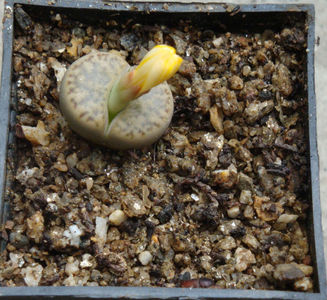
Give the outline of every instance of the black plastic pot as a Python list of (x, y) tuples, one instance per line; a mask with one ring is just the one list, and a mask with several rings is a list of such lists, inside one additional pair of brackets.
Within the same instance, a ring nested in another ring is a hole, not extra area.
[(225, 25), (228, 31), (261, 29), (266, 27), (273, 28), (280, 28), (289, 22), (307, 22), (308, 26), (307, 45), (307, 54), (308, 116), (311, 180), (311, 198), (312, 202), (309, 221), (309, 227), (311, 242), (311, 253), (315, 270), (314, 277), (314, 293), (278, 291), (231, 290), (205, 289), (126, 287), (0, 287), (0, 299), (7, 299), (150, 299), (312, 299), (327, 299), (322, 229), (321, 224), (321, 212), (319, 194), (319, 181), (316, 124), (316, 106), (314, 86), (314, 5), (239, 5), (186, 3), (113, 2), (104, 0), (87, 1), (77, 0), (7, 0), (5, 4), (5, 10), (3, 36), (4, 49), (2, 67), (0, 110), (0, 214), (2, 225), (7, 217), (9, 204), (4, 200), (4, 193), (6, 185), (6, 159), (14, 145), (14, 136), (12, 129), (15, 123), (14, 98), (11, 92), (14, 85), (11, 81), (14, 22), (14, 12), (16, 4), (22, 4), (27, 11), (35, 11), (47, 17), (51, 10), (65, 13), (82, 21), (93, 21), (100, 17), (109, 15), (113, 13), (140, 18), (149, 22), (163, 20), (168, 23), (172, 20), (186, 15), (196, 22), (209, 23), (217, 17)]

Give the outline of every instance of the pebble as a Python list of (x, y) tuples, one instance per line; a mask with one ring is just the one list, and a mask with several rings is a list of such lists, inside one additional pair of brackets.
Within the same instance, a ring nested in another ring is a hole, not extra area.
[[(252, 190), (253, 188), (253, 179), (247, 175), (242, 172), (239, 172), (238, 177), (238, 183), (237, 185), (240, 190)], [(241, 152), (241, 149), (245, 150), (243, 151), (242, 151), (245, 155), (243, 156), (246, 157), (248, 155), (246, 154), (248, 150), (242, 147), (240, 147), (239, 154), (240, 156)], [(250, 158), (247, 161), (253, 160)]]
[(240, 214), (240, 210), (239, 206), (233, 206), (233, 207), (228, 209), (227, 212), (228, 216), (231, 218), (235, 218)]
[(290, 72), (288, 68), (284, 65), (282, 64), (278, 64), (274, 73), (272, 77), (272, 83), (277, 86), (277, 87), (282, 94), (287, 97), (291, 94), (293, 90), (292, 83), (290, 76)]
[(18, 253), (12, 253), (12, 251), (9, 255), (10, 259), (14, 266), (15, 265), (19, 267), (22, 267), (25, 263), (25, 261), (23, 257), (24, 254), (22, 253), (16, 254)]
[(277, 220), (278, 223), (292, 223), (296, 221), (298, 217), (298, 215), (292, 214), (282, 214), (282, 216), (281, 214)]
[(313, 286), (312, 280), (310, 278), (306, 277), (303, 278), (299, 280), (294, 283), (294, 288), (299, 291), (307, 291), (312, 290)]
[(243, 80), (239, 77), (235, 75), (234, 75), (229, 79), (230, 87), (231, 89), (235, 90), (239, 90), (243, 89)]
[(85, 185), (86, 188), (89, 192), (92, 189), (93, 185), (94, 182), (92, 177), (86, 177), (88, 178), (83, 178), (81, 181), (81, 183)]
[(210, 272), (212, 270), (212, 266), (211, 262), (212, 258), (208, 255), (204, 255), (200, 257), (200, 264), (203, 269), (207, 272)]
[(301, 269), (301, 271), (306, 275), (304, 276), (308, 276), (312, 275), (313, 271), (313, 267), (308, 265), (302, 264), (295, 264), (297, 267)]
[(140, 217), (146, 214), (147, 210), (146, 206), (145, 208), (145, 203), (136, 195), (135, 195), (130, 192), (128, 192), (122, 199), (122, 204), (124, 212), (127, 216), (132, 217)]
[(100, 217), (96, 217), (96, 224), (95, 233), (99, 243), (102, 244), (103, 244), (106, 242), (107, 236), (107, 232), (108, 228), (107, 219)]
[(256, 261), (255, 257), (252, 253), (251, 251), (241, 247), (238, 247), (235, 252), (236, 266), (236, 270), (240, 272), (241, 272), (247, 269), (250, 264), (252, 264), (256, 263)]
[(276, 268), (273, 275), (276, 280), (281, 281), (295, 281), (304, 277), (305, 275), (303, 271), (295, 264), (278, 264), (276, 267)]
[(70, 169), (75, 167), (78, 161), (78, 158), (76, 153), (75, 152), (71, 154), (66, 157), (66, 162), (68, 166)]
[(212, 41), (213, 45), (217, 48), (219, 48), (223, 43), (224, 42), (222, 37), (218, 37), (220, 38), (217, 38)]
[(242, 226), (242, 225), (241, 221), (237, 220), (227, 220), (229, 221), (224, 221), (220, 226), (219, 224), (219, 229), (222, 234), (227, 235), (231, 235), (231, 233), (238, 229), (238, 228)]
[(65, 65), (60, 63), (56, 58), (52, 57), (51, 56), (48, 60), (48, 62), (53, 70), (54, 70), (55, 78), (56, 76), (58, 87), (58, 91), (61, 82), (66, 71), (66, 69)]
[(249, 75), (251, 71), (251, 67), (249, 65), (245, 65), (242, 70), (243, 77), (244, 76), (248, 76)]
[(123, 222), (127, 220), (127, 217), (123, 210), (118, 209), (116, 210), (110, 214), (109, 218), (109, 222), (113, 225), (118, 226), (122, 224)]
[(39, 243), (40, 242), (43, 235), (44, 228), (44, 218), (41, 212), (39, 211), (36, 212), (36, 213), (29, 218), (27, 220), (27, 235), (37, 243)]
[(24, 279), (25, 282), (27, 286), (38, 286), (42, 276), (43, 267), (39, 264), (35, 264), (34, 266), (29, 266), (21, 270), (21, 274), (23, 275)]
[(246, 204), (251, 204), (253, 203), (252, 196), (252, 195), (251, 191), (247, 190), (242, 190), (240, 196), (239, 201), (241, 202), (239, 203)]
[(242, 242), (244, 243), (248, 246), (253, 249), (257, 249), (260, 245), (260, 244), (256, 238), (256, 237), (251, 234), (247, 234), (243, 237)]
[(82, 260), (80, 264), (80, 267), (83, 268), (88, 268), (93, 266), (93, 264), (91, 260), (92, 259), (92, 255), (87, 253), (82, 256)]
[(30, 141), (33, 145), (40, 145), (45, 146), (49, 145), (50, 141), (49, 133), (50, 132), (46, 131), (44, 123), (42, 121), (38, 121), (37, 125), (36, 127), (26, 126), (21, 126), (23, 133), (25, 138)]
[(245, 218), (250, 219), (252, 219), (254, 215), (254, 210), (252, 206), (251, 205), (247, 205), (245, 209), (244, 210), (243, 214)]
[(83, 231), (76, 225), (72, 225), (68, 227), (70, 228), (69, 229), (64, 231), (63, 235), (69, 239), (71, 245), (77, 247), (79, 247), (80, 243), (80, 237), (83, 233)]
[(236, 243), (234, 238), (230, 236), (228, 236), (218, 242), (217, 244), (217, 248), (224, 250), (228, 250), (232, 249), (236, 247)]
[(24, 235), (19, 232), (16, 232), (14, 231), (10, 233), (9, 238), (10, 243), (17, 249), (22, 248), (28, 245), (29, 244), (29, 240), (26, 235)]
[(67, 275), (71, 275), (76, 274), (79, 270), (79, 262), (78, 260), (74, 260), (74, 257), (71, 256), (68, 258), (68, 262), (65, 267), (65, 272)]
[(144, 251), (139, 254), (138, 258), (142, 265), (147, 265), (151, 262), (153, 258), (152, 254), (148, 251)]
[(40, 173), (40, 169), (35, 167), (30, 169), (25, 169), (19, 173), (16, 177), (16, 178), (21, 184), (26, 185), (30, 179), (39, 175)]
[(66, 164), (59, 163), (55, 163), (53, 167), (59, 171), (62, 172), (67, 172), (68, 170), (68, 168)]

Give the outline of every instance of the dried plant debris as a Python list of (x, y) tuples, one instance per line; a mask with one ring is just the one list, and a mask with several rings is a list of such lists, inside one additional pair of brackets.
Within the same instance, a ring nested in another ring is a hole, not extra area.
[[(278, 289), (313, 291), (311, 255), (309, 249), (306, 221), (310, 201), (308, 195), (307, 106), (304, 27), (289, 27), (281, 31), (243, 34), (205, 30), (183, 19), (174, 27), (140, 24), (132, 20), (118, 22), (113, 18), (96, 27), (68, 19), (65, 15), (53, 13), (46, 24), (19, 11), (18, 26), (15, 36), (13, 60), (17, 91), (17, 144), (15, 158), (9, 158), (8, 166), (13, 182), (6, 195), (11, 208), (11, 219), (2, 227), (2, 238), (7, 241), (6, 249), (2, 252), (0, 280), (3, 286), (20, 286), (53, 285), (199, 287), (254, 289)], [(166, 43), (175, 47), (185, 60), (179, 72), (169, 82), (175, 98), (175, 110), (172, 123), (163, 137), (155, 144), (144, 149), (121, 152), (102, 148), (87, 142), (70, 130), (58, 107), (58, 88), (64, 71), (73, 61), (95, 49), (102, 51), (117, 50), (133, 65), (139, 62), (148, 50), (158, 43)]]

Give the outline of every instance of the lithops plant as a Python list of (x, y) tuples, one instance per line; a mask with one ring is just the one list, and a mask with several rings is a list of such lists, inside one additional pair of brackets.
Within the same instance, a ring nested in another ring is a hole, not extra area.
[(173, 114), (173, 97), (166, 80), (176, 73), (182, 62), (182, 58), (177, 55), (174, 48), (164, 45), (158, 45), (148, 52), (137, 67), (131, 68), (122, 56), (116, 51), (111, 51), (106, 53), (95, 51), (75, 61), (66, 72), (60, 87), (60, 107), (66, 119), (73, 130), (90, 141), (116, 149), (122, 149), (139, 148), (154, 143), (162, 135), (169, 125)]

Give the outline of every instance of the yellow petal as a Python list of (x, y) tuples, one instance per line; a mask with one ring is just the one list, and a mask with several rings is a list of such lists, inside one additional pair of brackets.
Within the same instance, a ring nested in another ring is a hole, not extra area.
[(176, 54), (176, 50), (172, 47), (165, 45), (157, 45), (152, 50), (147, 53), (139, 65), (134, 69), (127, 73), (123, 74), (119, 80), (113, 85), (108, 101), (108, 116), (109, 122), (131, 101), (141, 96), (155, 86), (167, 80), (177, 72), (183, 60), (181, 57)]
[(181, 57), (176, 54), (176, 50), (172, 47), (165, 45), (157, 45), (152, 50), (147, 53), (139, 65), (135, 68), (133, 76), (131, 81), (131, 85), (140, 87), (137, 97), (141, 95), (149, 90), (153, 87), (167, 80), (175, 74), (178, 70), (183, 60)]

